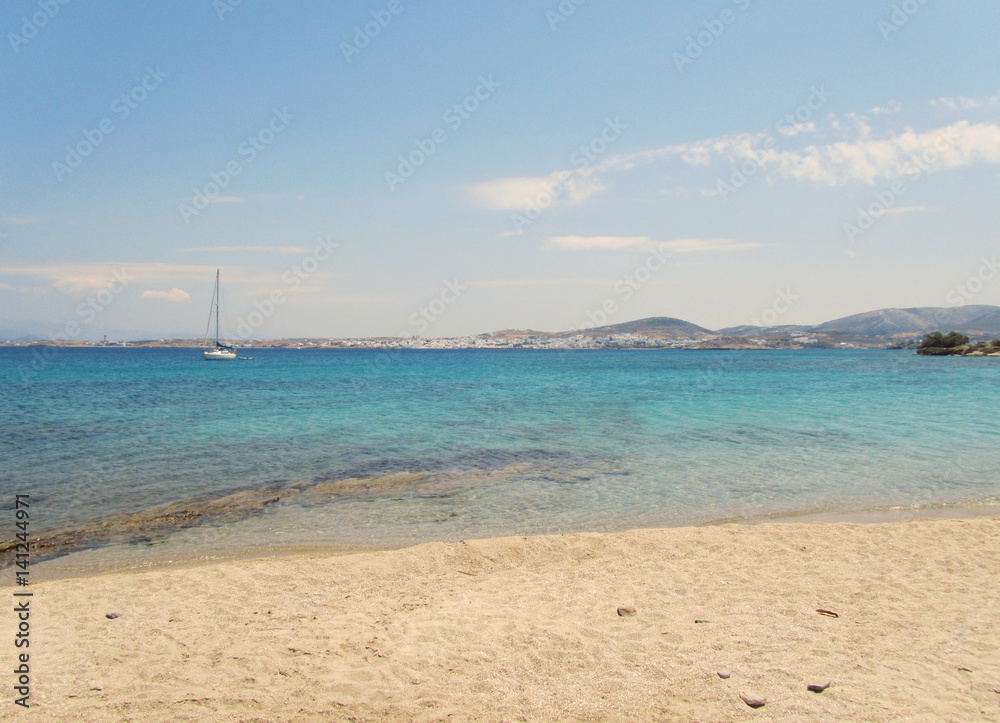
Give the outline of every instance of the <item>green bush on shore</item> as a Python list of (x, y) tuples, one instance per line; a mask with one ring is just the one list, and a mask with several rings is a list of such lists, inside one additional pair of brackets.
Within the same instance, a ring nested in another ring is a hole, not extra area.
[[(939, 332), (934, 332), (926, 335), (920, 345), (920, 349), (935, 348), (952, 348), (969, 345), (969, 337), (956, 331), (953, 331), (946, 335)], [(998, 345), (995, 341), (993, 345)]]

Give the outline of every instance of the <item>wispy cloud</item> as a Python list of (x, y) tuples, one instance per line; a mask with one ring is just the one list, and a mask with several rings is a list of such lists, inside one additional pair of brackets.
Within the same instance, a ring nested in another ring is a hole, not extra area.
[(507, 177), (466, 186), (465, 191), (472, 202), (487, 209), (521, 211), (533, 206), (544, 208), (558, 202), (577, 204), (606, 189), (605, 184), (593, 175), (594, 168), (562, 170), (545, 176)]
[(576, 286), (607, 285), (608, 279), (566, 278), (500, 278), (498, 279), (485, 279), (464, 281), (463, 284), (473, 287), (537, 287), (560, 286)]
[[(96, 292), (107, 288), (116, 279), (126, 281), (130, 286), (170, 288), (181, 285), (210, 291), (217, 269), (215, 265), (115, 262), (91, 262), (76, 264), (42, 264), (0, 267), (0, 276), (13, 276), (50, 284), (60, 292), (73, 295)], [(283, 276), (291, 266), (260, 269), (251, 267), (230, 265), (223, 268), (224, 283), (229, 294), (267, 295), (276, 288), (283, 288)], [(335, 272), (317, 271), (309, 276), (309, 284), (303, 283), (297, 293), (302, 294), (309, 288), (325, 285), (346, 274)]]
[(709, 252), (713, 253), (724, 252), (735, 252), (753, 250), (767, 247), (771, 244), (759, 242), (741, 242), (729, 239), (681, 239), (657, 243), (660, 248), (677, 253), (688, 253)]
[(177, 303), (189, 303), (191, 299), (190, 295), (186, 292), (178, 288), (174, 288), (169, 291), (155, 290), (144, 290), (141, 295), (142, 298), (146, 298), (160, 300)]
[(256, 252), (282, 254), (306, 254), (310, 253), (310, 249), (302, 246), (213, 246), (209, 247), (199, 247), (185, 248), (180, 250), (187, 252), (210, 252), (217, 253), (240, 252)]
[(816, 133), (816, 123), (812, 121), (804, 123), (799, 123), (788, 125), (781, 125), (778, 129), (779, 133), (785, 137), (794, 137), (806, 133)]
[(942, 108), (950, 111), (967, 110), (973, 110), (988, 107), (996, 107), (1000, 106), (1000, 91), (991, 95), (972, 97), (961, 96), (949, 97), (942, 97), (931, 101), (931, 105), (937, 108)]
[(650, 245), (650, 238), (646, 236), (629, 237), (617, 236), (557, 236), (549, 239), (548, 246), (556, 248), (581, 249), (618, 249), (630, 247)]
[(597, 249), (614, 250), (630, 248), (639, 249), (648, 249), (655, 248), (661, 251), (676, 253), (725, 252), (746, 251), (765, 247), (769, 244), (754, 242), (742, 242), (731, 239), (706, 239), (694, 238), (656, 241), (647, 236), (557, 236), (549, 239), (545, 248), (557, 248), (575, 250), (586, 250)]
[(68, 294), (91, 293), (106, 289), (117, 279), (123, 279), (129, 283), (136, 282), (146, 285), (166, 285), (180, 278), (208, 278), (215, 275), (216, 267), (153, 263), (109, 263), (94, 262), (75, 264), (63, 263), (0, 267), (0, 275), (21, 277), (49, 283), (59, 291)]
[(751, 160), (761, 168), (784, 178), (835, 185), (857, 182), (871, 184), (880, 179), (896, 179), (912, 173), (915, 163), (923, 159), (929, 171), (959, 168), (981, 162), (1000, 163), (1000, 126), (986, 123), (973, 124), (963, 120), (950, 125), (922, 132), (909, 128), (884, 138), (874, 138), (869, 126), (859, 119), (856, 139), (822, 145), (813, 144), (797, 150), (779, 150), (765, 146), (766, 134), (738, 134), (671, 146), (611, 159), (618, 168), (629, 168), (641, 163), (669, 157), (677, 157), (690, 166), (707, 166), (720, 160), (731, 164)]
[[(645, 165), (677, 163), (710, 171), (711, 184), (733, 168), (749, 163), (767, 177), (836, 186), (852, 183), (872, 184), (885, 180), (966, 167), (981, 163), (1000, 164), (1000, 124), (964, 120), (921, 131), (910, 126), (876, 133), (869, 117), (856, 112), (828, 117), (820, 124), (816, 120), (779, 126), (776, 134), (769, 131), (737, 133), (609, 156), (593, 166), (535, 176), (507, 177), (465, 186), (467, 197), (475, 204), (492, 210), (523, 211), (530, 208), (543, 209), (556, 204), (580, 204), (610, 187), (609, 175), (625, 173)], [(931, 103), (956, 110), (1000, 105), (1000, 93), (978, 98), (940, 98)], [(902, 105), (893, 99), (884, 106), (869, 110), (872, 116), (887, 116), (902, 112)], [(567, 247), (584, 242), (568, 236), (562, 241), (553, 241), (551, 245)], [(692, 188), (682, 187), (688, 195), (696, 191), (698, 183)], [(520, 235), (520, 228), (502, 235)], [(717, 195), (709, 190), (701, 190), (701, 195)]]
[(890, 100), (886, 105), (881, 107), (877, 106), (870, 109), (871, 113), (876, 116), (894, 114), (898, 113), (902, 111), (902, 104), (895, 100)]
[(918, 205), (916, 206), (910, 206), (890, 207), (883, 210), (883, 214), (895, 214), (916, 213), (937, 210), (937, 209), (930, 208), (924, 205)]
[(4, 220), (14, 225), (24, 225), (38, 223), (39, 221), (37, 217), (31, 216), (8, 216), (3, 218)]

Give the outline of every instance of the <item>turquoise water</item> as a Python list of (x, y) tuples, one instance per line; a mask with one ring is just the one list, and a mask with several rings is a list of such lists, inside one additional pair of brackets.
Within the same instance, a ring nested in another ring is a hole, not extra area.
[(843, 511), (989, 500), (1000, 497), (1000, 359), (921, 358), (904, 351), (486, 351), (253, 350), (254, 361), (206, 363), (195, 349), (48, 349), (0, 348), (2, 495), (31, 494), (34, 531), (94, 526), (107, 517), (181, 500), (192, 509), (231, 494), (266, 490), (279, 500), (264, 506), (255, 501), (222, 518), (207, 517), (147, 536), (99, 543), (120, 550), (168, 541), (172, 550), (311, 544), (384, 547), (438, 539), (701, 523), (727, 518), (822, 510)]

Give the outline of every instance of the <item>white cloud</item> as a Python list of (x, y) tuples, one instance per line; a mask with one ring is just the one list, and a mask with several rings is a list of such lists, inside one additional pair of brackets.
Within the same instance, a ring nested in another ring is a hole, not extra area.
[(963, 121), (921, 133), (907, 127), (903, 132), (880, 139), (872, 137), (871, 128), (860, 118), (856, 117), (856, 139), (821, 145), (814, 144), (797, 150), (766, 149), (760, 141), (767, 136), (739, 134), (672, 146), (616, 159), (620, 167), (631, 167), (640, 156), (644, 160), (672, 156), (680, 157), (687, 165), (700, 166), (719, 160), (735, 163), (751, 160), (760, 167), (790, 179), (840, 185), (850, 182), (873, 183), (879, 178), (893, 179), (913, 174), (919, 167), (928, 172), (963, 167), (979, 162), (1000, 163), (1000, 126), (982, 123), (973, 124)]
[(899, 214), (920, 212), (924, 212), (930, 210), (937, 210), (935, 209), (931, 209), (924, 205), (919, 205), (915, 206), (908, 206), (892, 207), (884, 209), (883, 214)]
[(9, 216), (4, 218), (5, 221), (15, 225), (24, 225), (38, 223), (37, 217), (29, 216)]
[(607, 279), (565, 278), (533, 278), (504, 278), (500, 279), (485, 279), (462, 282), (471, 287), (519, 287), (554, 286), (607, 285)]
[(191, 299), (190, 295), (186, 292), (178, 288), (173, 288), (169, 291), (153, 290), (144, 290), (141, 295), (144, 298), (154, 299), (178, 303), (189, 303)]
[(896, 100), (890, 100), (885, 107), (878, 107), (878, 106), (871, 108), (871, 113), (876, 116), (899, 113), (902, 109), (902, 105)]
[(658, 243), (658, 247), (677, 253), (716, 252), (747, 251), (766, 247), (770, 244), (755, 242), (740, 242), (729, 239), (681, 239)]
[(577, 249), (619, 249), (629, 247), (649, 245), (650, 239), (646, 236), (629, 237), (613, 236), (592, 236), (588, 237), (576, 236), (560, 236), (550, 238), (548, 246), (560, 248)]
[(894, 179), (913, 174), (921, 167), (928, 172), (967, 166), (979, 162), (1000, 163), (1000, 126), (989, 124), (971, 124), (966, 120), (948, 126), (919, 133), (910, 128), (899, 134), (883, 139), (861, 139), (852, 143), (840, 142), (824, 146), (811, 146), (800, 151), (774, 152), (768, 153), (767, 164), (773, 162), (781, 175), (789, 178), (841, 185), (851, 181), (872, 184), (879, 178)]
[[(781, 127), (777, 141), (770, 132), (738, 133), (611, 156), (592, 167), (537, 176), (509, 177), (466, 186), (464, 190), (474, 203), (492, 210), (522, 211), (533, 208), (543, 210), (557, 203), (579, 204), (608, 188), (604, 178), (611, 172), (627, 172), (642, 165), (680, 160), (685, 165), (697, 168), (724, 167), (713, 169), (712, 176), (720, 178), (719, 171), (749, 163), (770, 177), (837, 186), (852, 183), (874, 184), (880, 180), (890, 180), (970, 166), (979, 163), (1000, 164), (1000, 125), (965, 120), (920, 132), (911, 127), (879, 136), (865, 115), (850, 113), (838, 117), (828, 116), (826, 126), (820, 131), (815, 120)], [(965, 108), (1000, 105), (1000, 93), (982, 99), (942, 98), (932, 102), (943, 107)], [(870, 109), (875, 116), (899, 113), (903, 106), (893, 99), (884, 106)], [(806, 144), (806, 136), (830, 132), (837, 141)], [(717, 195), (717, 191), (701, 189), (701, 196)], [(565, 240), (553, 245), (567, 247), (572, 242)]]
[(72, 295), (96, 292), (108, 288), (113, 283), (140, 283), (144, 285), (163, 285), (177, 281), (178, 277), (202, 279), (207, 280), (215, 275), (216, 267), (153, 263), (91, 263), (69, 264), (64, 263), (21, 266), (0, 267), (0, 275), (5, 275), (32, 278), (39, 281), (48, 282), (59, 291)]
[(708, 166), (716, 159), (723, 155), (742, 156), (752, 153), (770, 137), (767, 133), (742, 133), (679, 144), (675, 144), (651, 150), (616, 155), (599, 165), (598, 170), (629, 170), (637, 166), (661, 160), (679, 157), (688, 165), (699, 166)]
[(950, 111), (967, 110), (973, 110), (985, 107), (993, 107), (1000, 106), (1000, 92), (987, 96), (969, 97), (962, 96), (950, 97), (943, 97), (930, 101), (932, 106), (938, 108), (942, 108)]
[(558, 184), (555, 173), (550, 176), (505, 178), (469, 185), (465, 189), (472, 200), (483, 207), (495, 210), (519, 210), (527, 206), (531, 199), (544, 194), (550, 193)]
[(191, 252), (261, 252), (281, 254), (308, 254), (311, 250), (306, 247), (299, 246), (213, 246), (211, 247), (195, 247), (182, 249), (182, 251)]
[(730, 239), (705, 239), (693, 238), (664, 241), (655, 241), (646, 236), (625, 237), (621, 236), (558, 236), (549, 239), (546, 248), (560, 248), (574, 250), (607, 249), (614, 250), (628, 248), (650, 249), (655, 248), (661, 251), (679, 253), (719, 252), (742, 251), (763, 248), (769, 244), (754, 242), (740, 242)]
[(595, 169), (561, 170), (545, 176), (503, 178), (465, 186), (465, 191), (473, 202), (487, 209), (520, 211), (533, 207), (543, 209), (562, 201), (574, 204), (580, 204), (595, 194), (605, 190), (605, 184), (593, 175)]
[(779, 133), (786, 137), (794, 137), (803, 133), (816, 133), (816, 123), (811, 121), (804, 123), (798, 123), (790, 125), (782, 125), (778, 127)]

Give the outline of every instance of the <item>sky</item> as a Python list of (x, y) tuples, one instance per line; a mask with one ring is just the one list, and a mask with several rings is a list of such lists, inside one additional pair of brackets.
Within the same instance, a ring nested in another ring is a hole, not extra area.
[(463, 335), (512, 328), (557, 331), (655, 316), (677, 317), (714, 329), (743, 324), (809, 324), (884, 307), (1000, 304), (1000, 4), (987, 0), (842, 0), (836, 3), (721, 0), (680, 2), (573, 0), (484, 2), (184, 0), (167, 3), (65, 0), (10, 0), (0, 5), (0, 90), (0, 336), (35, 334), (68, 339), (200, 337), (207, 325), (216, 270), (221, 270), (223, 333), (239, 338)]

